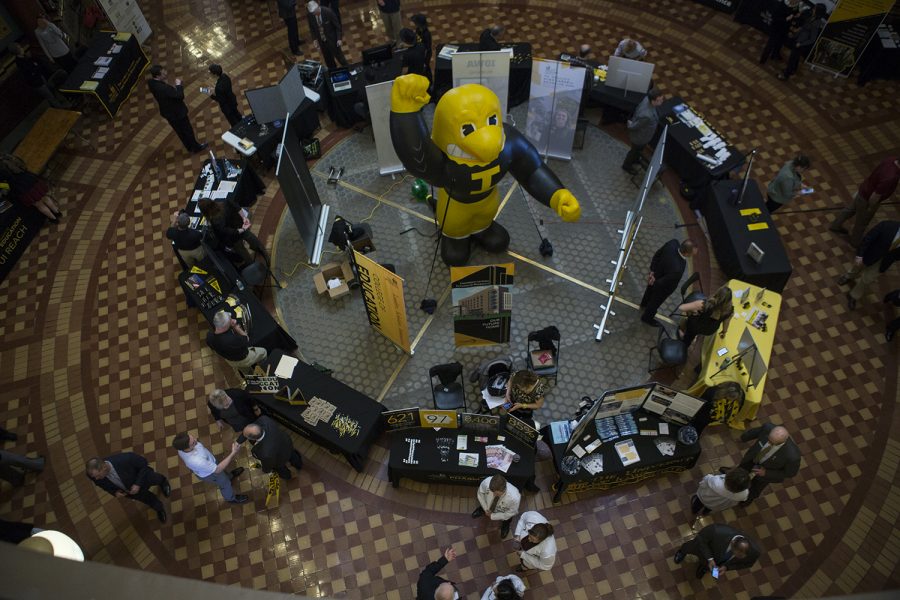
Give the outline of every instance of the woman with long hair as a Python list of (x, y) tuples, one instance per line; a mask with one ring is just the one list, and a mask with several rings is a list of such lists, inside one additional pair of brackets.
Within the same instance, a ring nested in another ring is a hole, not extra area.
[(732, 292), (726, 284), (715, 292), (712, 297), (683, 304), (678, 307), (678, 311), (689, 315), (681, 324), (682, 338), (686, 346), (690, 346), (696, 336), (701, 335), (711, 335), (723, 327), (719, 336), (723, 337), (727, 331), (729, 322), (734, 312), (732, 300)]

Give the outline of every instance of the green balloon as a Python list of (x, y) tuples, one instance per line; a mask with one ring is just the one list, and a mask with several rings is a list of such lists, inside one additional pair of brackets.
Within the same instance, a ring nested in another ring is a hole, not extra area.
[(425, 200), (428, 194), (428, 185), (424, 180), (420, 179), (416, 179), (412, 185), (411, 192), (413, 197), (417, 200), (421, 202)]

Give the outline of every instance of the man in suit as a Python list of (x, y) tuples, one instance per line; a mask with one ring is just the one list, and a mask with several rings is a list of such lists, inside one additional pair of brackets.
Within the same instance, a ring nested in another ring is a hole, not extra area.
[(184, 101), (184, 93), (181, 79), (176, 78), (174, 87), (167, 82), (167, 71), (160, 65), (156, 64), (151, 67), (149, 72), (152, 78), (147, 85), (158, 104), (160, 113), (169, 123), (187, 150), (196, 153), (208, 148), (206, 143), (200, 143), (196, 140), (194, 132), (188, 116), (188, 109)]
[(864, 236), (856, 254), (853, 265), (847, 273), (839, 278), (839, 284), (853, 284), (847, 295), (848, 306), (851, 310), (856, 308), (858, 301), (864, 297), (869, 287), (877, 278), (880, 273), (884, 273), (900, 256), (900, 221), (892, 221), (888, 220), (880, 222)]
[(307, 3), (309, 27), (314, 46), (320, 50), (329, 69), (336, 68), (335, 56), (342, 66), (347, 67), (348, 63), (342, 51), (342, 30), (340, 21), (336, 14), (329, 8), (320, 6), (317, 2), (311, 1)]
[(250, 453), (260, 461), (262, 470), (267, 474), (275, 470), (282, 479), (291, 479), (292, 475), (287, 466), (288, 461), (298, 472), (302, 467), (302, 458), (300, 454), (293, 446), (290, 436), (285, 432), (268, 416), (261, 416), (255, 422), (244, 427), (243, 434), (253, 445)]
[(658, 89), (653, 88), (639, 104), (635, 110), (633, 117), (627, 121), (627, 127), (631, 148), (627, 154), (621, 168), (631, 174), (637, 174), (634, 165), (639, 161), (645, 146), (651, 142), (658, 128), (659, 118), (657, 109), (663, 102), (665, 98)]
[(296, 0), (276, 0), (277, 5), (278, 15), (283, 21), (286, 26), (290, 50), (296, 56), (302, 56), (303, 52), (299, 46), (304, 40), (300, 39), (298, 29), (296, 14)]
[(150, 467), (146, 458), (130, 451), (109, 456), (104, 459), (96, 457), (89, 459), (86, 464), (86, 475), (100, 488), (117, 497), (125, 497), (142, 502), (154, 509), (160, 522), (166, 523), (167, 515), (162, 503), (157, 496), (150, 491), (151, 486), (158, 486), (165, 497), (169, 497), (171, 488), (166, 477), (156, 472)]
[(782, 481), (797, 474), (801, 460), (801, 455), (798, 447), (791, 438), (786, 428), (767, 423), (759, 427), (747, 430), (740, 436), (742, 441), (754, 440), (753, 444), (746, 452), (739, 465), (753, 475), (748, 498), (739, 505), (746, 506), (759, 496), (762, 491), (769, 483)]
[(639, 306), (645, 309), (641, 317), (642, 321), (649, 325), (658, 327), (659, 323), (655, 318), (656, 312), (663, 303), (676, 289), (685, 270), (687, 258), (696, 254), (697, 250), (696, 246), (689, 240), (679, 243), (677, 239), (672, 239), (661, 247), (652, 258), (645, 292)]
[(238, 101), (236, 96), (233, 91), (230, 77), (224, 73), (222, 67), (217, 64), (210, 64), (209, 69), (210, 74), (216, 77), (216, 83), (213, 91), (210, 97), (219, 104), (221, 111), (232, 127), (241, 121), (242, 116), (238, 108)]
[(673, 557), (676, 564), (680, 564), (688, 553), (694, 555), (701, 559), (695, 575), (700, 579), (713, 568), (717, 568), (719, 578), (725, 571), (753, 567), (760, 555), (759, 546), (747, 536), (730, 526), (718, 524), (712, 524), (703, 528), (694, 539), (683, 544)]
[(416, 600), (453, 600), (456, 594), (455, 584), (436, 575), (445, 566), (456, 558), (455, 550), (450, 546), (445, 551), (443, 556), (438, 560), (430, 563), (420, 574), (417, 584), (417, 591)]

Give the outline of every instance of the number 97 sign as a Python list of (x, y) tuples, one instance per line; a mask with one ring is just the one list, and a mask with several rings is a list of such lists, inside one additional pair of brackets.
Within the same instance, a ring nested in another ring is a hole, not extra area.
[(420, 409), (419, 414), (421, 427), (445, 428), (449, 428), (453, 429), (458, 428), (458, 414), (456, 411), (436, 410), (428, 410)]

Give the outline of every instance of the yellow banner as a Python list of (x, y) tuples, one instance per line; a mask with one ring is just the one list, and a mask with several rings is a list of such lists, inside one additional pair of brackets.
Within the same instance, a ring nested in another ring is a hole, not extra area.
[(830, 23), (857, 19), (890, 12), (895, 0), (841, 0), (835, 8), (829, 20)]
[(369, 322), (379, 332), (408, 354), (411, 352), (403, 289), (403, 279), (365, 256), (354, 250), (354, 257), (357, 267), (357, 274)]

